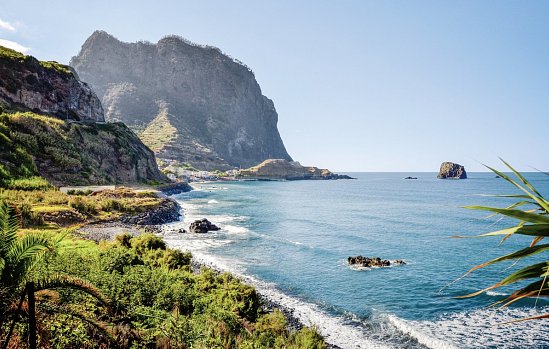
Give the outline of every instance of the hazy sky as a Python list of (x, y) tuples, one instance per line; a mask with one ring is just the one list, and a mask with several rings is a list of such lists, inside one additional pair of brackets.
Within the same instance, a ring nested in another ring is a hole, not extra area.
[(216, 46), (226, 53), (244, 62), (253, 69), (264, 94), (273, 100), (279, 115), (279, 130), (290, 154), (303, 164), (350, 171), (436, 171), (443, 160), (463, 163), (468, 171), (483, 170), (480, 162), (499, 166), (497, 157), (501, 156), (522, 170), (549, 170), (549, 1), (268, 1), (85, 1), (38, 1), (0, 0), (0, 46), (8, 40), (38, 58), (68, 63), (70, 57), (76, 55), (85, 39), (96, 29), (105, 30), (123, 41), (147, 40), (153, 42), (168, 34), (176, 34), (198, 43)]

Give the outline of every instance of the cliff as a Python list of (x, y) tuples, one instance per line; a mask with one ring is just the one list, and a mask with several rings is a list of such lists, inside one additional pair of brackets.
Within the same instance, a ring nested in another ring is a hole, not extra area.
[(464, 166), (455, 163), (449, 162), (443, 162), (440, 167), (439, 173), (436, 178), (443, 179), (466, 179), (467, 175)]
[(88, 85), (79, 80), (69, 67), (55, 62), (48, 62), (40, 61), (31, 56), (26, 56), (16, 51), (0, 46), (0, 104), (8, 106), (12, 109), (28, 110), (56, 117), (65, 120), (88, 121), (95, 122), (104, 120), (103, 108), (100, 101)]
[(283, 144), (277, 128), (278, 116), (272, 101), (263, 95), (252, 71), (244, 65), (224, 54), (217, 48), (197, 45), (175, 36), (165, 37), (155, 44), (145, 42), (125, 43), (102, 31), (96, 31), (84, 43), (79, 54), (70, 63), (82, 78), (90, 84), (103, 102), (107, 120), (119, 120), (137, 130), (144, 142), (153, 148), (158, 157), (186, 162), (197, 168), (208, 170), (251, 166), (269, 158), (280, 158), (291, 160)]
[(260, 164), (247, 169), (242, 170), (238, 173), (240, 178), (260, 179), (285, 180), (317, 180), (340, 179), (352, 179), (349, 176), (336, 174), (326, 169), (320, 169), (316, 167), (309, 167), (300, 165), (298, 162), (283, 160), (285, 159), (268, 159)]
[(167, 182), (168, 180), (158, 169), (154, 155), (127, 126), (121, 123), (103, 123), (104, 117), (100, 101), (90, 88), (84, 83), (67, 67), (54, 62), (42, 62), (14, 51), (0, 47), (0, 186), (4, 185), (12, 179), (24, 178), (39, 175), (56, 185), (76, 185), (155, 182)]

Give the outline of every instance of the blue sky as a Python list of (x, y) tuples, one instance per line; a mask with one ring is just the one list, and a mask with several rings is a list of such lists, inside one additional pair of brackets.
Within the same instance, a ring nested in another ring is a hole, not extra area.
[(501, 156), (521, 170), (549, 169), (549, 1), (229, 1), (97, 1), (91, 2), (2, 0), (0, 15), (0, 44), (8, 39), (38, 58), (67, 63), (94, 30), (103, 29), (124, 41), (147, 40), (153, 42), (168, 34), (176, 34), (198, 43), (216, 46), (251, 67), (265, 95), (274, 100), (279, 116), (279, 129), (289, 153), (302, 164), (319, 166), (341, 171), (436, 171), (443, 160), (462, 163), (470, 171), (484, 170), (480, 163), (499, 166), (497, 157)]

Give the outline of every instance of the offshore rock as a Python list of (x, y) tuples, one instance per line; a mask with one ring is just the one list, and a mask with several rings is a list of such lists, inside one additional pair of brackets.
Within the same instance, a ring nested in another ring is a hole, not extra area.
[(467, 175), (464, 166), (455, 163), (449, 162), (443, 162), (440, 167), (440, 170), (438, 176), (437, 174), (437, 178), (442, 179), (466, 179)]
[(101, 102), (89, 86), (80, 80), (70, 67), (54, 62), (42, 62), (31, 56), (26, 56), (16, 51), (0, 46), (0, 104), (13, 110), (28, 110), (66, 120), (94, 122), (104, 122), (104, 115)]
[(359, 255), (355, 257), (348, 257), (347, 261), (349, 265), (355, 266), (366, 267), (387, 267), (393, 265), (400, 265), (407, 264), (402, 260), (394, 260), (396, 261), (383, 260), (378, 257), (364, 257)]
[(308, 166), (310, 167), (304, 166), (295, 161), (288, 161), (284, 159), (269, 159), (256, 166), (240, 171), (238, 177), (246, 179), (259, 179), (282, 180), (318, 180), (341, 179), (353, 179), (346, 175), (341, 175), (333, 173), (326, 169), (320, 169), (316, 167)]
[(165, 37), (155, 44), (147, 42), (125, 43), (102, 31), (96, 31), (86, 40), (77, 56), (70, 63), (82, 78), (90, 84), (103, 102), (107, 120), (119, 120), (130, 126), (153, 151), (160, 158), (177, 160), (202, 170), (224, 170), (236, 167), (247, 168), (269, 158), (291, 159), (286, 150), (277, 129), (278, 116), (272, 101), (263, 95), (252, 71), (242, 63), (226, 55), (214, 47), (196, 45), (182, 38), (174, 36)]
[(189, 232), (192, 233), (206, 233), (210, 231), (216, 231), (220, 230), (220, 228), (214, 224), (213, 224), (205, 218), (201, 220), (197, 220), (191, 223), (189, 227)]

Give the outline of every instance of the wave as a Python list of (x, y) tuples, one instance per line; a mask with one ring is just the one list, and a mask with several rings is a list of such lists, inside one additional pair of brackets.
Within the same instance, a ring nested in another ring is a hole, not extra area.
[(243, 234), (249, 232), (249, 229), (246, 228), (241, 226), (229, 225), (225, 225), (221, 227), (223, 229), (220, 231), (224, 231), (230, 234)]
[(208, 201), (208, 204), (217, 204), (220, 202), (214, 199), (212, 199)]
[(528, 321), (509, 323), (511, 321), (538, 315), (543, 312), (549, 312), (549, 307), (540, 307), (536, 308), (503, 308), (495, 310), (484, 309), (445, 315), (434, 321), (403, 321), (396, 318), (388, 317), (402, 331), (406, 331), (421, 343), (432, 348), (443, 348), (438, 341), (443, 340), (449, 343), (459, 343), (459, 347), (466, 348), (487, 348), (510, 349), (535, 348), (540, 349), (549, 347), (549, 323), (545, 321)]

